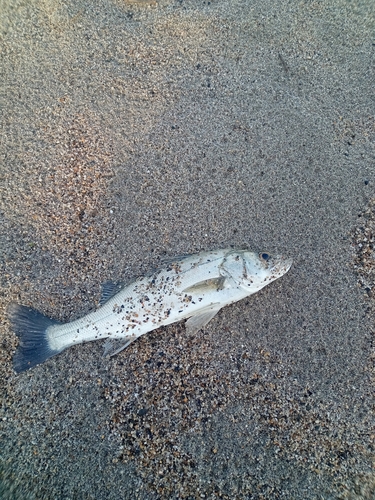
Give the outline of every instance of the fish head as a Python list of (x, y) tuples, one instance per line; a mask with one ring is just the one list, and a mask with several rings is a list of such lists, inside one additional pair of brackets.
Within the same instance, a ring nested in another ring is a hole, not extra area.
[(240, 287), (254, 293), (286, 273), (290, 268), (292, 264), (292, 259), (286, 259), (282, 256), (273, 256), (265, 252), (257, 253), (244, 250), (230, 252), (223, 260), (222, 268), (236, 283)]
[(242, 286), (248, 289), (251, 288), (258, 290), (284, 275), (290, 268), (292, 264), (292, 259), (286, 259), (282, 256), (273, 256), (265, 252), (257, 253), (244, 251), (243, 256), (245, 264), (246, 272), (246, 276), (244, 276)]

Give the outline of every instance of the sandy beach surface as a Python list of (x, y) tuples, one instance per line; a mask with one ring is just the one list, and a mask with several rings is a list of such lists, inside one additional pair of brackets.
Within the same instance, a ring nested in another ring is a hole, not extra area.
[[(0, 4), (1, 48), (0, 286), (0, 497), (5, 500), (87, 499), (369, 499), (375, 498), (374, 445), (374, 300), (375, 164), (374, 61), (375, 3), (369, 0), (296, 1), (244, 0), (137, 0), (2, 0)], [(103, 341), (73, 347), (32, 370), (16, 375), (11, 364), (17, 341), (5, 313), (10, 302), (25, 304), (65, 323), (96, 308), (103, 281), (127, 282), (159, 266), (164, 258), (231, 246), (291, 256), (295, 260), (290, 272), (258, 293), (223, 310), (197, 335), (187, 336), (182, 322), (149, 333), (112, 359), (103, 357)]]

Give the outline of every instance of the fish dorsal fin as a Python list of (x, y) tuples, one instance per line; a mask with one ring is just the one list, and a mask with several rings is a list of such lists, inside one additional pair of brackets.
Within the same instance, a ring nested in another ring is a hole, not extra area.
[(110, 281), (106, 281), (108, 282), (103, 283), (101, 297), (99, 303), (100, 306), (104, 305), (105, 303), (115, 295), (124, 287), (124, 283), (115, 283)]
[(117, 354), (130, 345), (133, 341), (137, 339), (137, 337), (135, 336), (128, 336), (121, 339), (107, 339), (105, 343), (104, 344), (104, 348), (103, 357), (107, 357), (105, 356), (111, 357)]
[(222, 290), (224, 287), (226, 278), (222, 276), (221, 277), (211, 278), (194, 284), (183, 290), (183, 293), (205, 293)]
[(189, 334), (194, 334), (204, 327), (217, 313), (221, 309), (222, 305), (218, 303), (210, 306), (200, 311), (196, 314), (192, 316), (187, 320), (185, 324), (186, 332)]

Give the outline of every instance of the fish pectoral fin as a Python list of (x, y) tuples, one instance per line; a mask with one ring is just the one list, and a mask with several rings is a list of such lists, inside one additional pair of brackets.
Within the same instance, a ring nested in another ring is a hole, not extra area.
[(101, 297), (99, 301), (99, 306), (103, 305), (110, 299), (115, 295), (125, 286), (124, 283), (115, 283), (110, 281), (106, 281), (108, 282), (103, 283)]
[(117, 354), (130, 345), (137, 337), (133, 336), (129, 336), (121, 339), (107, 339), (105, 343), (104, 344), (104, 348), (103, 357), (111, 357)]
[(214, 291), (219, 291), (225, 288), (225, 282), (226, 278), (222, 276), (217, 277), (201, 281), (187, 288), (182, 291), (184, 293), (208, 293)]
[(222, 305), (220, 304), (213, 304), (213, 305), (200, 311), (200, 312), (192, 316), (187, 320), (185, 324), (186, 332), (189, 334), (195, 334), (207, 324), (217, 313), (221, 309)]

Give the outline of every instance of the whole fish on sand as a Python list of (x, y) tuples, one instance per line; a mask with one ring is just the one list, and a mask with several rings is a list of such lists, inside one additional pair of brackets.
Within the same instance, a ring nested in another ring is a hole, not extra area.
[(107, 285), (104, 289), (101, 305), (98, 309), (77, 320), (63, 324), (47, 317), (35, 310), (16, 304), (9, 305), (9, 315), (13, 328), (19, 339), (19, 344), (14, 357), (14, 369), (18, 372), (26, 370), (61, 352), (72, 345), (100, 339), (122, 339), (122, 345), (110, 354), (119, 352), (140, 336), (160, 327), (186, 319), (185, 327), (188, 334), (195, 333), (206, 325), (217, 313), (223, 307), (249, 296), (283, 275), (291, 268), (292, 260), (277, 256), (273, 257), (266, 253), (256, 253), (245, 250), (224, 249), (172, 259), (165, 267), (135, 281), (119, 291), (112, 285)]

